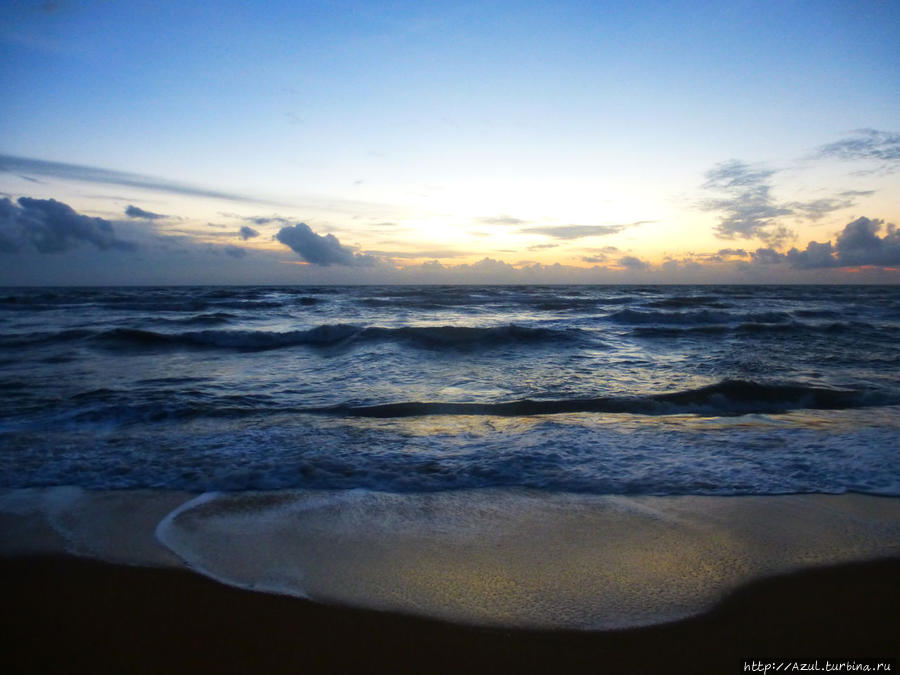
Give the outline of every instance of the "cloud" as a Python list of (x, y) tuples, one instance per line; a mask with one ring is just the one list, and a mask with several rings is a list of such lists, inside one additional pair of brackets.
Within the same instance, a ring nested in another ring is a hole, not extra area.
[(662, 263), (660, 267), (661, 271), (668, 274), (673, 274), (689, 270), (699, 270), (703, 267), (697, 262), (691, 258), (687, 257), (679, 260), (671, 258)]
[(583, 262), (596, 264), (597, 263), (601, 263), (606, 261), (608, 259), (604, 256), (582, 256), (581, 259)]
[(329, 266), (333, 264), (347, 266), (373, 266), (378, 260), (372, 256), (353, 253), (351, 249), (340, 244), (339, 240), (332, 233), (324, 236), (314, 233), (309, 226), (304, 223), (298, 223), (297, 225), (282, 227), (275, 237), (278, 241), (294, 250), (302, 259), (311, 264), (322, 266)]
[(751, 166), (738, 160), (731, 160), (717, 165), (705, 174), (706, 180), (702, 187), (719, 195), (700, 203), (703, 210), (721, 212), (722, 216), (715, 228), (716, 236), (725, 239), (758, 239), (766, 243), (768, 247), (779, 248), (796, 235), (780, 220), (789, 216), (808, 221), (815, 222), (834, 212), (854, 206), (858, 197), (871, 196), (872, 191), (846, 190), (834, 196), (807, 201), (779, 202), (772, 195), (772, 178), (777, 171)]
[(724, 196), (706, 201), (700, 206), (705, 210), (723, 212), (723, 216), (715, 229), (716, 235), (725, 239), (739, 237), (747, 239), (756, 238), (773, 243), (772, 239), (782, 240), (791, 234), (784, 227), (779, 228), (775, 219), (793, 213), (792, 209), (775, 203), (771, 195), (771, 186), (769, 180), (774, 174), (773, 170), (754, 168), (738, 160), (731, 160), (719, 164), (707, 172), (703, 188), (718, 192)]
[(727, 248), (723, 248), (718, 251), (716, 255), (729, 257), (733, 256), (740, 257), (747, 257), (747, 252), (743, 249)]
[(841, 265), (834, 257), (834, 248), (830, 241), (822, 244), (811, 240), (804, 251), (793, 248), (787, 253), (784, 259), (791, 263), (794, 267), (802, 269), (812, 269), (832, 267), (837, 267)]
[(248, 226), (242, 226), (239, 230), (238, 235), (245, 241), (248, 239), (253, 238), (259, 236), (259, 232), (256, 230)]
[(480, 223), (492, 225), (507, 225), (512, 226), (525, 224), (528, 222), (523, 220), (506, 215), (499, 215), (501, 216), (487, 217), (482, 217), (477, 219)]
[(370, 256), (374, 256), (386, 258), (417, 259), (428, 258), (435, 259), (439, 258), (443, 259), (470, 256), (471, 252), (449, 249), (432, 249), (434, 250), (412, 251), (384, 251), (372, 250), (368, 252)]
[(461, 265), (453, 267), (454, 271), (463, 272), (467, 275), (471, 273), (477, 278), (494, 278), (501, 279), (506, 278), (513, 279), (517, 277), (518, 270), (510, 264), (504, 261), (486, 257), (470, 265)]
[(875, 267), (900, 267), (900, 231), (893, 225), (888, 225), (884, 237), (877, 235), (884, 224), (882, 220), (860, 217), (846, 225), (834, 242), (820, 243), (811, 240), (803, 250), (793, 248), (786, 253), (781, 253), (771, 248), (761, 248), (751, 254), (754, 262), (764, 264), (777, 264), (786, 262), (797, 269), (813, 269), (868, 266)]
[(707, 189), (736, 190), (753, 189), (760, 185), (765, 185), (776, 172), (770, 169), (752, 168), (745, 163), (738, 160), (730, 160), (718, 164), (706, 172), (706, 183), (702, 186)]
[(545, 243), (543, 244), (537, 244), (529, 246), (526, 250), (532, 251), (549, 249), (558, 247), (560, 244), (552, 243)]
[(18, 228), (16, 224), (18, 213), (17, 207), (13, 204), (9, 198), (4, 198), (0, 200), (0, 253), (13, 253), (19, 250), (20, 245), (16, 240), (18, 237)]
[(278, 223), (286, 225), (291, 222), (289, 219), (278, 216), (261, 216), (259, 217), (243, 217), (242, 219), (248, 222), (250, 222), (256, 225), (263, 225), (271, 223)]
[[(700, 203), (700, 208), (707, 211), (720, 211), (722, 216), (715, 228), (716, 235), (723, 239), (759, 239), (772, 248), (780, 248), (795, 235), (781, 220), (788, 216), (807, 221), (816, 222), (830, 214), (856, 205), (857, 198), (874, 195), (874, 190), (845, 190), (832, 196), (806, 201), (780, 202), (773, 197), (772, 179), (777, 171), (733, 159), (718, 164), (706, 172), (703, 189), (719, 194)], [(870, 157), (890, 161), (900, 161), (900, 135), (865, 129), (858, 132), (862, 137), (833, 143), (820, 149), (818, 157), (832, 156), (846, 159)]]
[(836, 198), (823, 198), (807, 202), (792, 202), (784, 206), (792, 211), (791, 212), (811, 221), (818, 221), (830, 213), (850, 207), (855, 204), (855, 200), (851, 198), (838, 199)]
[(654, 221), (637, 221), (633, 223), (610, 225), (581, 225), (547, 226), (520, 228), (519, 232), (530, 234), (539, 234), (565, 240), (597, 236), (606, 236), (616, 234), (627, 228)]
[(784, 262), (786, 259), (786, 255), (777, 251), (774, 248), (768, 247), (766, 248), (759, 248), (755, 251), (751, 251), (750, 255), (754, 263), (763, 264), (778, 264)]
[(137, 174), (80, 165), (4, 155), (0, 155), (0, 172), (16, 173), (23, 172), (69, 180), (134, 187), (183, 195), (212, 198), (230, 201), (243, 202), (263, 203), (263, 201), (236, 194), (210, 190), (174, 181)]
[(89, 243), (101, 250), (133, 250), (137, 247), (134, 243), (118, 239), (110, 222), (101, 218), (91, 217), (79, 214), (66, 204), (50, 199), (36, 199), (21, 197), (15, 204), (7, 198), (0, 201), (0, 251), (10, 253), (29, 246), (41, 253), (59, 253), (67, 251), (85, 242)]
[(227, 245), (224, 247), (224, 251), (226, 254), (235, 258), (241, 258), (246, 257), (247, 253), (246, 249), (239, 247), (231, 245)]
[(877, 266), (900, 266), (900, 233), (894, 225), (888, 225), (886, 234), (883, 238), (876, 235), (885, 221), (861, 217), (847, 225), (837, 239), (835, 247), (837, 252), (837, 257), (841, 265), (858, 266), (870, 265)]
[(625, 256), (620, 258), (618, 262), (619, 265), (626, 268), (631, 271), (640, 271), (647, 270), (652, 266), (647, 262), (642, 260), (634, 256)]
[(125, 210), (126, 215), (132, 218), (137, 218), (151, 220), (166, 218), (167, 216), (147, 211), (133, 205), (129, 205)]
[(854, 161), (865, 160), (882, 162), (882, 169), (889, 172), (895, 170), (900, 163), (900, 134), (867, 128), (856, 130), (854, 135), (820, 147), (814, 157)]

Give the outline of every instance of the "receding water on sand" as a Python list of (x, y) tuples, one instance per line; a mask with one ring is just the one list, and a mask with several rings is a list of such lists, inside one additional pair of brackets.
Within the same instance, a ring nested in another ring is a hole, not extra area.
[(594, 496), (493, 489), (419, 494), (401, 494), (355, 491), (328, 493), (316, 491), (206, 495), (180, 507), (159, 525), (157, 536), (193, 568), (233, 585), (303, 596), (326, 602), (424, 615), (462, 623), (537, 628), (605, 629), (648, 624), (680, 618), (701, 611), (747, 580), (810, 566), (900, 554), (900, 501), (859, 495), (817, 495), (731, 498)]
[(10, 490), (0, 495), (0, 513), (5, 533), (2, 553), (67, 552), (122, 563), (158, 566), (184, 565), (232, 586), (310, 598), (320, 602), (426, 616), (460, 623), (506, 627), (592, 630), (644, 625), (682, 618), (703, 611), (743, 583), (756, 578), (816, 566), (900, 555), (900, 500), (852, 494), (731, 497), (647, 497), (597, 496), (500, 489), (404, 494), (363, 491), (300, 491), (190, 494), (148, 491), (91, 492), (73, 488)]
[(459, 623), (504, 627), (595, 630), (644, 625), (673, 620), (701, 612), (733, 590), (752, 579), (815, 566), (900, 555), (900, 500), (855, 494), (724, 497), (622, 497), (498, 489), (401, 494), (361, 490), (323, 491), (314, 490), (202, 494), (149, 490), (93, 492), (71, 487), (3, 491), (0, 495), (1, 555), (63, 552), (126, 564), (162, 567), (182, 565), (227, 584), (253, 590), (304, 597), (326, 603), (421, 615)]

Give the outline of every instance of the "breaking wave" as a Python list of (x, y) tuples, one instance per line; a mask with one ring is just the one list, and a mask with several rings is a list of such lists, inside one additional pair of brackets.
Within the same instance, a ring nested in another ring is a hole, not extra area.
[(584, 399), (532, 400), (528, 399), (499, 403), (461, 403), (413, 402), (393, 403), (369, 406), (339, 406), (318, 409), (314, 411), (358, 417), (385, 418), (433, 415), (469, 415), (522, 416), (567, 413), (621, 413), (649, 415), (693, 414), (723, 416), (733, 416), (749, 414), (779, 413), (801, 409), (827, 410), (892, 405), (899, 402), (887, 396), (872, 392), (814, 387), (798, 384), (767, 384), (741, 380), (725, 380), (718, 383), (696, 389), (671, 393), (636, 396), (604, 397)]
[[(237, 330), (226, 331), (210, 330), (169, 333), (127, 328), (118, 328), (95, 334), (92, 339), (109, 347), (139, 348), (180, 347), (204, 349), (230, 349), (244, 351), (259, 351), (298, 346), (333, 347), (370, 342), (396, 342), (423, 348), (474, 349), (507, 345), (569, 341), (577, 338), (579, 331), (575, 329), (560, 330), (524, 327), (512, 324), (492, 327), (432, 326), (417, 327), (407, 326), (397, 328), (375, 327), (364, 327), (347, 324), (318, 325), (312, 329), (280, 332)], [(70, 330), (57, 334), (59, 340), (64, 341), (73, 337)], [(85, 338), (84, 332), (77, 332), (74, 337)]]

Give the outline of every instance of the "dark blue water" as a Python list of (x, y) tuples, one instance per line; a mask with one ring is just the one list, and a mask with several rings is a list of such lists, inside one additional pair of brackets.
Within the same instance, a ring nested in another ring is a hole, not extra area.
[(605, 494), (756, 494), (853, 491), (900, 495), (900, 289), (893, 287), (650, 286), (646, 287), (268, 287), (68, 289), (0, 289), (0, 487), (75, 485), (91, 488), (157, 487), (199, 491), (292, 488), (364, 488), (398, 491), (514, 486)]

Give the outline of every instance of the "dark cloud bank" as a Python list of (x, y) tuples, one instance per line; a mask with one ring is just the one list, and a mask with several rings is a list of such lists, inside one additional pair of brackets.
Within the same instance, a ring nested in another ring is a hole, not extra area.
[(101, 218), (80, 215), (68, 205), (52, 199), (35, 199), (23, 197), (14, 202), (7, 198), (0, 200), (0, 251), (10, 253), (25, 249), (32, 248), (41, 253), (60, 253), (70, 250), (83, 243), (89, 243), (101, 250), (133, 251), (136, 247), (135, 243), (118, 239), (110, 222)]
[[(578, 268), (555, 265), (515, 265), (488, 259), (472, 264), (445, 267), (436, 261), (396, 270), (375, 255), (358, 253), (331, 234), (319, 235), (304, 223), (282, 227), (275, 238), (309, 264), (304, 275), (337, 283), (346, 283), (348, 274), (367, 283), (402, 280), (418, 283), (440, 282), (531, 283), (536, 281), (586, 283), (627, 281), (630, 275), (669, 281), (706, 272), (737, 281), (752, 267), (771, 278), (767, 267), (778, 266), (783, 272), (795, 270), (802, 275), (819, 270), (863, 267), (892, 270), (900, 268), (900, 232), (895, 225), (861, 216), (846, 225), (833, 241), (811, 241), (803, 248), (792, 248), (786, 252), (771, 246), (750, 251), (730, 247), (709, 255), (698, 255), (656, 266), (612, 247), (597, 250), (597, 255), (582, 258), (587, 262), (615, 261), (619, 268)], [(296, 268), (289, 272), (277, 254), (253, 251), (230, 245), (223, 247), (196, 244), (191, 238), (156, 234), (146, 223), (128, 231), (142, 243), (121, 239), (113, 227), (128, 228), (128, 221), (113, 223), (102, 218), (87, 216), (56, 200), (21, 197), (16, 201), (0, 198), (0, 252), (8, 260), (0, 266), (8, 281), (22, 279), (33, 283), (72, 283), (65, 279), (77, 279), (78, 283), (203, 283), (213, 279), (218, 283), (253, 283), (264, 277), (280, 283), (297, 283)], [(80, 256), (78, 267), (38, 262), (48, 254)], [(221, 253), (235, 261), (230, 266), (202, 261), (208, 253)], [(256, 260), (252, 266), (240, 260)], [(119, 254), (138, 250), (136, 255)]]
[(751, 254), (754, 261), (765, 264), (776, 264), (786, 262), (799, 269), (811, 269), (872, 266), (877, 267), (900, 267), (900, 234), (895, 225), (888, 225), (884, 237), (877, 235), (885, 223), (881, 220), (861, 217), (846, 225), (833, 244), (829, 241), (824, 243), (809, 242), (804, 250), (793, 248), (786, 253), (781, 253), (771, 248), (761, 248)]

